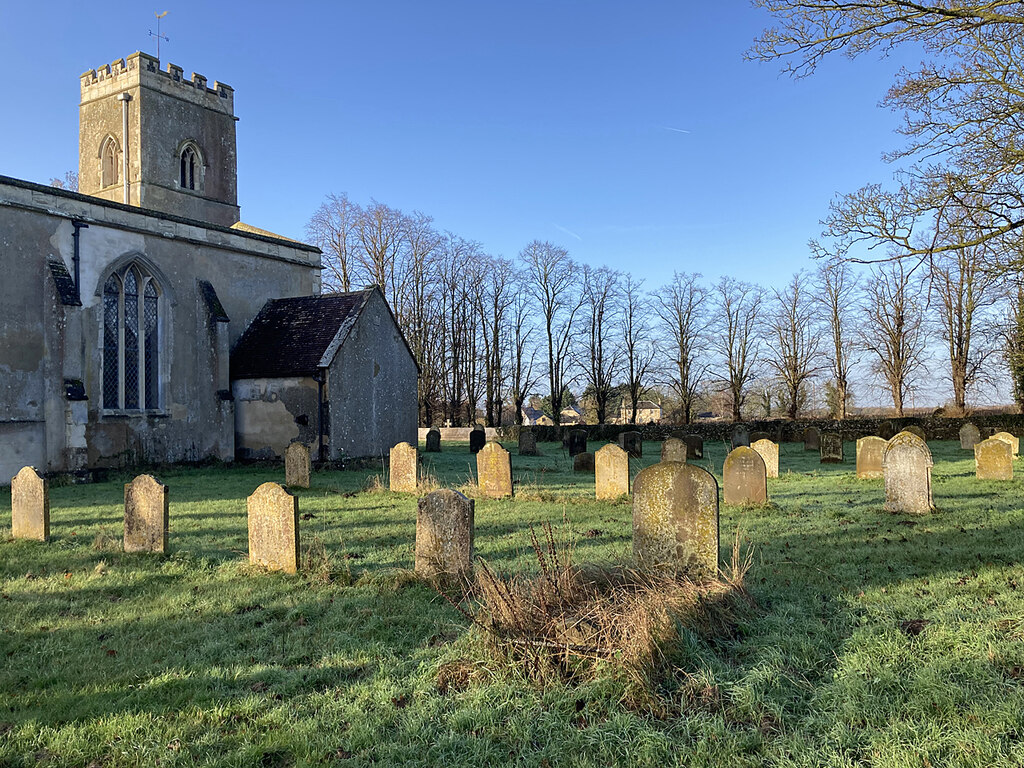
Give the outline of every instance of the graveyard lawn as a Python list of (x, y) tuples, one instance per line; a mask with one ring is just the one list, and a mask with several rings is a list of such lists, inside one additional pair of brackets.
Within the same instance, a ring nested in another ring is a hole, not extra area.
[[(299, 498), (302, 561), (299, 575), (263, 572), (247, 563), (246, 499), (262, 482), (283, 482), (281, 466), (151, 470), (170, 490), (169, 555), (122, 552), (123, 486), (132, 474), (85, 486), (50, 485), (50, 544), (11, 539), (7, 526), (0, 534), (0, 766), (302, 766), (306, 765), (531, 766), (983, 766), (1024, 764), (1024, 515), (1021, 481), (978, 481), (972, 452), (951, 443), (932, 443), (935, 513), (912, 516), (886, 514), (881, 479), (856, 480), (853, 443), (845, 445), (846, 463), (824, 465), (800, 443), (780, 446), (780, 479), (771, 479), (766, 507), (721, 508), (722, 553), (727, 553), (737, 529), (754, 556), (745, 584), (759, 605), (729, 639), (707, 642), (687, 631), (649, 708), (635, 705), (615, 676), (540, 687), (489, 660), (476, 629), (413, 574), (416, 495), (386, 492), (386, 478), (365, 471), (314, 473), (311, 489), (294, 490)], [(549, 522), (572, 530), (575, 561), (621, 561), (632, 553), (629, 501), (595, 501), (593, 473), (574, 473), (567, 452), (543, 442), (538, 457), (520, 457), (508, 442), (517, 484), (515, 499), (476, 499), (476, 552), (498, 570), (537, 568), (528, 546), (530, 524)], [(422, 453), (422, 479), (472, 495), (476, 460), (467, 445), (444, 444), (441, 453)], [(727, 446), (708, 443), (699, 464), (720, 477)], [(649, 442), (630, 464), (632, 475), (658, 458), (660, 445)], [(0, 499), (9, 526), (10, 490), (2, 489)]]

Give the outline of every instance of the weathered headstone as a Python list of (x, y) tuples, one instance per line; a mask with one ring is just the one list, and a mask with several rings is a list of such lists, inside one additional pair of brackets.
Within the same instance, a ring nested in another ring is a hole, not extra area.
[(815, 427), (809, 427), (804, 430), (803, 440), (805, 451), (818, 451), (820, 448), (820, 431)]
[(594, 454), (589, 452), (577, 454), (573, 457), (573, 472), (595, 472), (595, 463)]
[(629, 493), (629, 452), (613, 444), (607, 444), (594, 454), (596, 499), (614, 499)]
[(297, 573), (299, 563), (299, 514), (298, 499), (277, 483), (268, 482), (259, 486), (247, 500), (249, 556), (250, 563), (272, 570), (280, 570), (290, 573)]
[(474, 552), (475, 502), (457, 491), (442, 488), (418, 500), (415, 547), (415, 573), (423, 578), (471, 574)]
[(768, 432), (764, 431), (755, 431), (751, 432), (749, 437), (751, 446), (752, 448), (754, 443), (760, 440), (771, 440), (772, 438)]
[(723, 468), (723, 500), (726, 505), (760, 505), (767, 502), (767, 478), (765, 463), (759, 454), (748, 446), (740, 446), (730, 452), (726, 458)]
[(389, 476), (390, 488), (391, 492), (408, 493), (416, 493), (418, 483), (418, 450), (408, 443), (402, 442), (397, 444), (391, 449), (389, 461)]
[(880, 437), (887, 441), (893, 437), (898, 431), (894, 422), (890, 420), (886, 420), (881, 423), (877, 431), (879, 437)]
[(469, 436), (469, 448), (471, 453), (475, 454), (484, 448), (487, 441), (485, 428), (481, 425), (475, 424), (472, 429)]
[(717, 481), (710, 473), (693, 465), (671, 462), (656, 464), (640, 472), (635, 479), (633, 489), (633, 550), (636, 563), (639, 569), (680, 573), (697, 582), (709, 581), (717, 576), (719, 532)]
[(886, 439), (876, 436), (869, 436), (856, 440), (856, 451), (857, 477), (861, 479), (883, 478), (882, 456), (887, 443)]
[(844, 460), (844, 447), (842, 435), (838, 433), (827, 432), (820, 435), (820, 463), (842, 463)]
[(687, 460), (703, 459), (703, 439), (700, 435), (690, 434), (683, 438), (687, 448)]
[(738, 424), (733, 427), (731, 434), (731, 448), (735, 449), (738, 446), (750, 446), (750, 437), (746, 425)]
[(49, 541), (50, 514), (48, 488), (48, 481), (42, 477), (31, 467), (23, 467), (11, 480), (12, 526), (12, 534), (13, 538)]
[(504, 498), (513, 496), (513, 488), (511, 464), (511, 454), (495, 441), (489, 441), (477, 454), (477, 464), (478, 484), (481, 495), (491, 498)]
[(568, 452), (571, 457), (587, 452), (587, 430), (571, 430), (568, 435)]
[(961, 428), (959, 432), (960, 445), (962, 449), (971, 450), (981, 441), (981, 433), (977, 426), (972, 423), (965, 423)]
[(287, 447), (285, 455), (285, 485), (289, 487), (310, 488), (311, 468), (310, 449), (302, 442), (293, 442)]
[(920, 438), (923, 441), (927, 441), (927, 437), (925, 431), (920, 426), (914, 425), (906, 426), (903, 431), (909, 432)]
[(441, 452), (441, 434), (439, 429), (435, 428), (431, 428), (426, 435), (425, 448), (425, 452), (431, 453), (434, 452)]
[(532, 430), (527, 427), (520, 428), (518, 440), (518, 451), (520, 456), (534, 456), (538, 455), (537, 443), (536, 436)]
[(619, 433), (618, 442), (619, 447), (627, 452), (631, 458), (642, 458), (642, 438), (640, 433), (635, 431)]
[(673, 461), (685, 463), (687, 459), (687, 445), (682, 439), (671, 437), (662, 442), (660, 462), (671, 462)]
[(150, 475), (145, 474), (124, 485), (124, 526), (123, 547), (125, 552), (154, 552), (162, 554), (167, 552), (169, 524), (169, 488)]
[(885, 510), (890, 512), (918, 514), (927, 513), (933, 509), (931, 484), (932, 457), (925, 441), (905, 429), (889, 440), (883, 453), (883, 473), (885, 489)]
[(1019, 438), (1005, 431), (993, 433), (992, 438), (1005, 441), (1010, 445), (1013, 457), (1016, 458), (1019, 453)]
[(990, 480), (1013, 480), (1013, 462), (1012, 447), (1009, 442), (992, 437), (978, 443), (974, 447), (977, 479)]
[(766, 438), (762, 438), (753, 442), (750, 447), (758, 453), (764, 462), (766, 470), (766, 476), (769, 478), (779, 478), (779, 448), (778, 444)]

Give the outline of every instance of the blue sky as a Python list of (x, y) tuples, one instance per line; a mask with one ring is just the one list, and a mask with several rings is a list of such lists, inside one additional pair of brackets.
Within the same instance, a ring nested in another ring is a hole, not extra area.
[(297, 238), (310, 215), (329, 191), (430, 214), (439, 227), (479, 241), (492, 253), (513, 256), (533, 238), (555, 241), (581, 261), (630, 271), (654, 287), (680, 269), (780, 286), (793, 271), (809, 265), (807, 245), (834, 194), (890, 176), (879, 154), (898, 145), (897, 116), (877, 106), (900, 62), (873, 58), (829, 61), (813, 78), (796, 82), (779, 75), (777, 66), (744, 62), (743, 53), (769, 19), (740, 0), (615, 3), (590, 0), (504, 3), (458, 2), (206, 3), (130, 4), (25, 3), (0, 0), (0, 58), (7, 90), (0, 128), (0, 173), (41, 182), (77, 166), (78, 74), (139, 49), (154, 53), (155, 11), (169, 10), (161, 59), (235, 87), (238, 122), (239, 192), (243, 221)]

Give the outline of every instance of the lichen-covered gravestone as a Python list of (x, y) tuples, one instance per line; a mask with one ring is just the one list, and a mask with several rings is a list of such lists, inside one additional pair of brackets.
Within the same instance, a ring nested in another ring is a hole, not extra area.
[(441, 452), (441, 434), (439, 429), (435, 428), (431, 428), (426, 435), (425, 448), (425, 452), (430, 453)]
[(259, 486), (247, 500), (249, 557), (251, 563), (272, 570), (279, 570), (289, 573), (297, 573), (299, 563), (299, 516), (298, 499), (277, 483), (268, 482)]
[(927, 437), (925, 431), (920, 427), (916, 425), (910, 425), (912, 426), (905, 427), (903, 431), (913, 434), (918, 437), (923, 441), (927, 441)]
[(1012, 446), (1007, 442), (993, 437), (977, 443), (974, 447), (976, 466), (976, 478), (984, 480), (1013, 480), (1013, 463)]
[(477, 462), (478, 484), (481, 495), (491, 498), (504, 498), (513, 496), (513, 489), (510, 453), (506, 450), (496, 441), (489, 441), (477, 454)]
[(808, 427), (804, 432), (803, 439), (805, 451), (818, 451), (820, 448), (820, 433), (818, 429), (814, 427)]
[(739, 424), (733, 427), (731, 434), (731, 448), (735, 449), (737, 446), (750, 446), (750, 437), (746, 425)]
[(719, 530), (717, 482), (711, 474), (697, 466), (674, 462), (656, 464), (640, 472), (635, 479), (633, 489), (633, 549), (635, 562), (640, 570), (678, 573), (698, 582), (705, 582), (717, 577)]
[(442, 488), (418, 500), (415, 547), (415, 573), (423, 578), (431, 578), (455, 575), (465, 575), (471, 572), (474, 553), (474, 527), (475, 503), (457, 491)]
[(169, 488), (150, 475), (143, 474), (124, 486), (124, 526), (123, 547), (125, 552), (153, 552), (163, 554), (167, 553), (169, 523)]
[(594, 454), (589, 452), (577, 454), (573, 457), (573, 472), (595, 472), (595, 463)]
[(521, 456), (538, 456), (536, 434), (530, 429), (524, 426), (520, 431), (518, 439), (518, 451)]
[(469, 448), (471, 453), (476, 454), (483, 449), (486, 443), (486, 432), (483, 426), (477, 424), (472, 427), (469, 437)]
[(981, 440), (981, 433), (977, 426), (972, 423), (966, 423), (961, 428), (959, 432), (959, 436), (961, 448), (967, 450), (973, 449)]
[(587, 434), (586, 430), (571, 430), (568, 435), (568, 451), (570, 458), (579, 454), (587, 452)]
[(671, 437), (662, 442), (660, 462), (680, 462), (685, 463), (687, 459), (687, 445), (683, 440)]
[(402, 442), (397, 444), (391, 449), (389, 459), (389, 476), (390, 488), (391, 492), (408, 493), (413, 493), (417, 492), (418, 474), (418, 450), (408, 443)]
[(856, 451), (857, 477), (862, 479), (883, 478), (882, 457), (887, 441), (881, 437), (869, 436), (856, 440)]
[(729, 453), (723, 465), (723, 491), (724, 503), (728, 505), (761, 505), (767, 502), (767, 488), (765, 463), (759, 454), (749, 446), (740, 446)]
[(992, 438), (1005, 441), (1011, 446), (1011, 450), (1013, 457), (1017, 457), (1019, 453), (1019, 438), (1007, 432), (1003, 431), (992, 434)]
[(766, 476), (769, 478), (779, 478), (779, 448), (778, 444), (766, 438), (762, 438), (753, 442), (750, 447), (758, 453), (764, 462), (766, 469)]
[(289, 487), (310, 488), (311, 468), (310, 450), (306, 445), (300, 442), (293, 442), (287, 447), (285, 455), (285, 485)]
[(889, 440), (883, 453), (883, 473), (886, 499), (884, 507), (886, 511), (897, 513), (924, 514), (933, 509), (930, 471), (933, 463), (931, 454), (924, 440), (905, 429)]
[(619, 447), (627, 452), (631, 458), (642, 458), (642, 438), (640, 433), (635, 431), (619, 433), (618, 442)]
[(703, 439), (700, 435), (690, 434), (683, 437), (687, 447), (687, 459), (703, 459)]
[(595, 486), (597, 499), (615, 499), (629, 493), (629, 455), (627, 451), (613, 444), (608, 444), (597, 451), (594, 456), (595, 466)]
[(11, 480), (12, 528), (12, 537), (19, 539), (27, 539), (47, 542), (49, 540), (50, 518), (48, 487), (48, 481), (42, 477), (31, 467), (23, 467)]
[(829, 432), (825, 433), (820, 436), (820, 463), (843, 463), (844, 459), (844, 449), (843, 440), (841, 434)]

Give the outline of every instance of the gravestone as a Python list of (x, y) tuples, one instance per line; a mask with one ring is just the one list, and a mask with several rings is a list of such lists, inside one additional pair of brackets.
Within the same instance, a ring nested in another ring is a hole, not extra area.
[(521, 456), (538, 456), (536, 435), (531, 429), (524, 427), (519, 431), (518, 444), (518, 451)]
[(568, 435), (568, 451), (570, 458), (579, 454), (587, 452), (587, 430), (571, 430)]
[(143, 474), (124, 486), (124, 526), (123, 547), (125, 552), (153, 552), (163, 554), (167, 553), (169, 522), (169, 488), (150, 475)]
[(844, 459), (844, 448), (842, 435), (838, 433), (827, 432), (820, 435), (820, 463), (843, 463)]
[(696, 582), (704, 582), (716, 578), (718, 571), (719, 519), (717, 482), (710, 473), (694, 465), (672, 462), (656, 464), (641, 471), (636, 477), (633, 487), (633, 550), (635, 562), (640, 570), (658, 571), (681, 574)]
[(1014, 458), (1018, 457), (1019, 451), (1019, 440), (1016, 436), (1004, 431), (993, 433), (992, 438), (1005, 441), (1011, 446), (1011, 451)]
[(513, 496), (513, 488), (510, 453), (494, 440), (488, 442), (477, 454), (477, 464), (478, 484), (481, 495), (491, 498), (505, 498)]
[(894, 422), (890, 420), (886, 420), (881, 423), (877, 431), (879, 437), (880, 437), (887, 441), (893, 437), (899, 431)]
[(815, 427), (809, 427), (804, 430), (803, 439), (805, 451), (816, 451), (820, 450), (820, 431)]
[(898, 513), (923, 514), (933, 510), (930, 470), (933, 464), (931, 454), (924, 440), (905, 429), (889, 440), (883, 453), (883, 473), (886, 499), (884, 507), (886, 511)]
[(476, 454), (483, 449), (486, 443), (486, 432), (483, 425), (475, 424), (472, 429), (469, 436), (469, 448), (471, 453)]
[(977, 443), (974, 447), (976, 466), (976, 478), (984, 480), (1013, 480), (1013, 463), (1012, 446), (1007, 442), (993, 437)]
[(249, 556), (250, 563), (272, 570), (279, 570), (289, 573), (297, 573), (299, 563), (299, 514), (298, 499), (277, 483), (267, 482), (258, 487), (247, 500)]
[(856, 470), (858, 478), (862, 479), (883, 478), (882, 457), (887, 441), (881, 437), (871, 436), (856, 440)]
[(700, 435), (690, 434), (683, 438), (687, 448), (687, 460), (703, 458), (703, 439)]
[(909, 432), (920, 438), (923, 441), (927, 441), (927, 437), (925, 431), (920, 426), (914, 425), (910, 425), (912, 426), (905, 427), (903, 431)]
[(457, 491), (442, 488), (418, 500), (415, 541), (415, 573), (422, 578), (432, 578), (456, 575), (469, 575), (472, 571), (472, 561), (474, 554), (475, 502)]
[(408, 493), (413, 493), (417, 492), (418, 476), (418, 450), (407, 442), (402, 442), (397, 444), (391, 449), (389, 463), (389, 480), (391, 492)]
[(289, 487), (310, 488), (311, 468), (310, 449), (302, 442), (293, 442), (287, 448), (285, 454), (285, 485)]
[(441, 434), (439, 429), (435, 428), (431, 428), (426, 435), (425, 452), (441, 452)]
[(771, 478), (779, 478), (779, 445), (776, 443), (766, 438), (762, 438), (753, 442), (750, 447), (758, 453), (764, 462), (766, 470), (766, 477)]
[(595, 463), (594, 454), (589, 452), (577, 454), (573, 457), (573, 472), (595, 472)]
[(631, 458), (642, 458), (642, 438), (640, 433), (635, 431), (619, 433), (618, 442), (619, 447), (627, 452)]
[(763, 460), (757, 452), (748, 446), (740, 446), (729, 453), (723, 465), (723, 500), (726, 505), (761, 505), (767, 502), (766, 466)]
[(746, 425), (739, 424), (734, 426), (731, 433), (731, 447), (734, 449), (740, 446), (750, 446), (750, 437)]
[(11, 479), (12, 531), (13, 538), (35, 540), (45, 542), (49, 540), (50, 515), (48, 489), (48, 481), (42, 477), (31, 467), (24, 467)]
[(671, 437), (662, 442), (660, 462), (686, 462), (688, 452), (686, 443), (680, 439)]
[(981, 442), (981, 433), (977, 426), (972, 423), (966, 423), (961, 428), (959, 432), (960, 445), (962, 449), (973, 450), (974, 446)]
[(629, 452), (613, 444), (607, 444), (594, 454), (596, 499), (615, 499), (629, 493)]
[(762, 440), (771, 440), (772, 436), (768, 432), (764, 431), (755, 431), (751, 432), (749, 437), (751, 448), (755, 442)]

